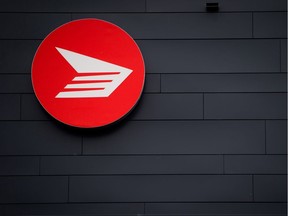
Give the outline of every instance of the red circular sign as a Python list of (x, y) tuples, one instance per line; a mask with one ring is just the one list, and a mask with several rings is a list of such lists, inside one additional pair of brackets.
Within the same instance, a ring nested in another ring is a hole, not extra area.
[(102, 20), (94, 19), (83, 19), (70, 22), (61, 26), (48, 35), (40, 45), (35, 55), (32, 66), (32, 82), (35, 93), (39, 101), (46, 111), (56, 119), (68, 125), (84, 128), (93, 128), (107, 125), (120, 119), (132, 109), (140, 97), (143, 89), (145, 75), (144, 62), (140, 50), (134, 40), (123, 30), (119, 27), (111, 23)]

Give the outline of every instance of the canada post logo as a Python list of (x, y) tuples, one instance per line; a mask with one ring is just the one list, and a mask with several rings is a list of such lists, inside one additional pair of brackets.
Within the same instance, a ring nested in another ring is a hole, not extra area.
[[(56, 95), (56, 98), (75, 98), (98, 97), (107, 97), (128, 77), (133, 70), (126, 68), (113, 64), (94, 58), (60, 48), (56, 48), (59, 52), (66, 60), (75, 70), (80, 75), (75, 77), (72, 81), (76, 82), (74, 82), (65, 86), (65, 89), (82, 89), (84, 90), (71, 91), (63, 91)], [(81, 73), (83, 74), (87, 73), (92, 75), (87, 76), (85, 75), (81, 75)], [(78, 81), (84, 81), (80, 83), (76, 81)], [(86, 89), (92, 89), (90, 90), (85, 90)]]
[(83, 19), (70, 22), (58, 28), (49, 34), (40, 45), (35, 55), (32, 66), (32, 83), (35, 94), (40, 103), (47, 112), (56, 119), (68, 125), (85, 128), (91, 128), (104, 126), (112, 123), (123, 117), (135, 106), (141, 95), (143, 88), (145, 76), (144, 62), (140, 50), (135, 42), (124, 30), (113, 24), (102, 20), (94, 19)]

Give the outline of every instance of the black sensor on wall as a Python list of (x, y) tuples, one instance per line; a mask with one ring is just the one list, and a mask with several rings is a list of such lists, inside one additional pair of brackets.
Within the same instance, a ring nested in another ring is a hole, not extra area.
[(215, 2), (213, 3), (206, 3), (206, 11), (209, 12), (218, 12), (219, 10), (219, 3)]

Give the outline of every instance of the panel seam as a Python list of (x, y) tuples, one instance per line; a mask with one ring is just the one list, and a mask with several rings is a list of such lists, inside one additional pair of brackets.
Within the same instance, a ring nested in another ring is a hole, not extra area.
[(22, 120), (22, 94), (20, 94), (20, 120)]
[(280, 70), (279, 70), (281, 74), (282, 70), (282, 51), (281, 53), (282, 45), (282, 41), (280, 38), (279, 42), (279, 46), (280, 46), (279, 50), (280, 54), (280, 58), (279, 63), (280, 61), (280, 68), (279, 66)]
[(82, 134), (81, 139), (81, 155), (83, 155), (83, 144), (84, 136)]
[(252, 38), (254, 38), (254, 12), (252, 12)]
[(223, 175), (225, 175), (225, 155), (223, 153)]
[(203, 111), (202, 109), (203, 115), (203, 121), (205, 118), (205, 107), (204, 109), (205, 103), (204, 104), (205, 97), (205, 93), (203, 93), (203, 100), (202, 98), (203, 102), (202, 100)]
[(254, 175), (252, 175), (252, 201), (255, 202), (254, 193)]
[(38, 175), (41, 176), (41, 168), (42, 156), (39, 156), (39, 166)]
[(68, 180), (67, 189), (67, 202), (69, 203), (70, 202), (69, 198), (70, 200), (70, 176), (68, 176)]
[(265, 156), (267, 153), (267, 131), (266, 126), (267, 128), (267, 122), (266, 124), (267, 120), (264, 120), (264, 137), (265, 135), (264, 140), (264, 144)]
[(162, 93), (162, 74), (160, 74), (160, 93)]

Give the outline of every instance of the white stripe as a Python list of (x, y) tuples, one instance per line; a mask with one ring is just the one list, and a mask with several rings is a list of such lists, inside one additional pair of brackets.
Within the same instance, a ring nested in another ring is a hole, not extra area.
[(104, 75), (88, 76), (77, 76), (72, 80), (75, 81), (95, 81), (100, 80), (98, 81), (105, 80), (113, 80), (119, 76), (119, 74), (114, 74), (112, 75)]
[(132, 70), (115, 64), (114, 64), (95, 58), (85, 55), (67, 50), (57, 47), (56, 48), (58, 51), (75, 70), (79, 73), (94, 73), (99, 71), (106, 72), (123, 72), (131, 74)]
[(65, 86), (65, 89), (78, 88), (80, 89), (85, 88), (105, 88), (108, 84), (109, 86), (109, 82), (103, 82), (105, 83), (101, 82), (103, 83), (92, 83), (76, 84), (69, 84)]
[(75, 91), (61, 92), (55, 97), (58, 98), (86, 98), (103, 97), (107, 97), (110, 95), (106, 92), (102, 90), (86, 90), (84, 91)]

